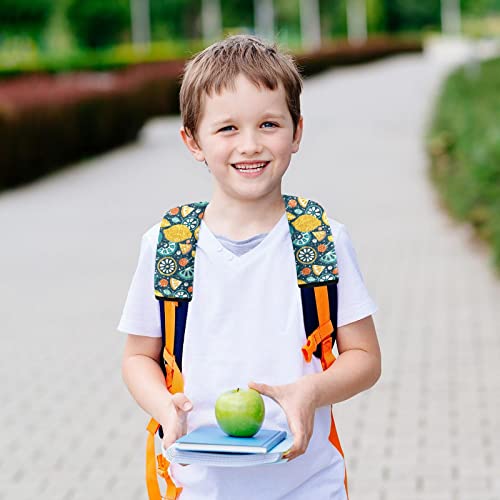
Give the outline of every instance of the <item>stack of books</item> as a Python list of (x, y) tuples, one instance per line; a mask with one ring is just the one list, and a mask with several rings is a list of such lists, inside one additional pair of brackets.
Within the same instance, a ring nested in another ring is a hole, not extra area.
[(282, 455), (291, 448), (293, 438), (284, 431), (267, 429), (262, 429), (252, 437), (247, 438), (227, 436), (218, 426), (202, 426), (182, 437), (167, 449), (163, 449), (164, 456), (170, 463), (189, 464), (201, 464), (209, 466), (232, 467), (238, 467), (287, 462)]

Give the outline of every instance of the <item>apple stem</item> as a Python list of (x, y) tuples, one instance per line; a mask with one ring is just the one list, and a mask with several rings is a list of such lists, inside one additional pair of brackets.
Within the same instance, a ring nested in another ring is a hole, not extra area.
[(238, 388), (237, 387), (236, 392), (239, 392), (240, 389)]

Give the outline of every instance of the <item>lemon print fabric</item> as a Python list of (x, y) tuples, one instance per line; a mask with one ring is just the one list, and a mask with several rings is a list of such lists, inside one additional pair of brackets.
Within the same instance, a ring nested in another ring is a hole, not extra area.
[[(155, 296), (160, 300), (190, 301), (192, 299), (194, 275), (194, 263), (201, 222), (208, 202), (196, 202), (172, 208), (165, 215), (160, 225), (157, 249), (154, 281), (155, 285)], [(283, 195), (294, 255), (296, 263), (297, 282), (300, 287), (324, 285), (338, 281), (337, 261), (332, 233), (325, 211), (318, 203), (303, 197)]]
[(325, 210), (315, 201), (300, 197), (284, 195), (284, 199), (296, 263), (298, 286), (313, 286), (337, 282), (339, 278), (335, 248), (331, 228)]
[(186, 301), (192, 298), (195, 250), (200, 228), (201, 221), (208, 202), (198, 202), (172, 208), (165, 215), (160, 224), (160, 230), (158, 239), (154, 280), (155, 286), (155, 295), (157, 299)]

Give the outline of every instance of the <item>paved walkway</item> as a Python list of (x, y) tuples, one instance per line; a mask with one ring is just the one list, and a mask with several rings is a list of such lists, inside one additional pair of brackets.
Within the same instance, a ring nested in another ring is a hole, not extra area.
[[(423, 136), (433, 99), (447, 67), (437, 51), (430, 55), (407, 55), (359, 67), (325, 73), (307, 82), (304, 96), (305, 132), (303, 146), (285, 179), (285, 190), (323, 200), (331, 216), (345, 223), (353, 239), (366, 281), (380, 308), (376, 321), (383, 353), (383, 376), (376, 388), (335, 407), (347, 459), (353, 500), (500, 500), (500, 334), (500, 282), (494, 278), (487, 249), (477, 244), (466, 227), (458, 225), (440, 211), (439, 201), (427, 179)], [(152, 121), (139, 142), (47, 178), (35, 184), (0, 196), (0, 224), (2, 228), (0, 298), (1, 329), (0, 500), (75, 500), (144, 500), (143, 453), (147, 418), (132, 401), (120, 379), (120, 357), (124, 339), (115, 329), (137, 258), (141, 234), (159, 218), (165, 208), (190, 199), (207, 199), (210, 188), (210, 175), (191, 160), (177, 136), (178, 118)]]

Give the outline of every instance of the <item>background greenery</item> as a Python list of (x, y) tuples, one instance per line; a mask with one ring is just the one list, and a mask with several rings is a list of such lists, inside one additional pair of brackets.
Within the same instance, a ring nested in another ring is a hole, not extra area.
[[(42, 50), (54, 45), (69, 48), (82, 47), (95, 48), (130, 41), (130, 0), (1, 0), (0, 5), (0, 44), (12, 36), (29, 39)], [(438, 30), (440, 25), (440, 0), (366, 0), (368, 28), (370, 33), (393, 33), (424, 30)], [(150, 0), (152, 39), (157, 41), (201, 38), (201, 0)], [(325, 38), (343, 36), (347, 34), (346, 9), (346, 0), (320, 0), (322, 33)], [(280, 38), (294, 40), (300, 36), (299, 0), (274, 0), (277, 33)], [(223, 26), (230, 28), (252, 28), (254, 24), (254, 0), (221, 0)], [(464, 18), (477, 18), (500, 12), (500, 0), (461, 0)]]
[[(201, 0), (150, 0), (151, 42), (147, 49), (132, 46), (130, 0), (0, 0), (0, 188), (16, 185), (82, 157), (100, 152), (134, 138), (145, 121), (156, 114), (176, 112), (178, 83), (183, 60), (204, 47), (201, 37)], [(455, 72), (443, 88), (429, 137), (429, 149), (432, 161), (431, 175), (451, 212), (460, 218), (471, 222), (482, 237), (493, 243), (496, 264), (500, 272), (500, 99), (500, 64), (499, 60)], [(426, 34), (440, 31), (441, 13), (439, 0), (365, 0), (370, 43), (362, 47), (349, 46), (345, 41), (347, 30), (346, 0), (319, 0), (324, 50), (305, 56), (301, 63), (308, 74), (336, 65), (357, 63), (399, 51), (418, 50), (418, 46), (405, 47), (404, 40), (408, 37), (419, 40)], [(500, 0), (461, 0), (463, 32), (470, 37), (500, 36)], [(301, 45), (299, 0), (274, 0), (276, 38), (280, 44), (300, 55)], [(225, 34), (235, 31), (252, 32), (254, 24), (254, 0), (220, 0)], [(71, 73), (77, 70), (105, 70), (109, 73), (101, 79), (96, 74), (65, 82), (46, 73)], [(390, 43), (376, 40), (382, 34), (392, 36)]]
[(479, 67), (466, 66), (454, 72), (447, 80), (441, 91), (429, 137), (429, 150), (432, 160), (431, 177), (437, 186), (448, 209), (458, 218), (472, 223), (480, 236), (493, 245), (495, 265), (500, 273), (500, 93), (500, 58), (482, 63)]
[[(0, 78), (28, 71), (41, 71), (58, 72), (79, 69), (113, 69), (140, 61), (153, 61), (185, 57), (201, 48), (201, 0), (150, 0), (151, 34), (152, 43), (147, 50), (139, 50), (131, 44), (130, 0), (0, 0)], [(368, 32), (371, 36), (382, 34), (418, 37), (425, 33), (439, 32), (440, 26), (440, 0), (365, 0)], [(463, 25), (465, 33), (478, 36), (500, 34), (500, 0), (461, 0), (463, 12)], [(297, 51), (301, 45), (299, 0), (274, 0), (276, 37), (279, 43)], [(325, 42), (345, 39), (347, 32), (346, 0), (319, 0), (320, 5), (322, 37)], [(226, 34), (235, 30), (252, 32), (254, 24), (254, 0), (220, 0)]]

